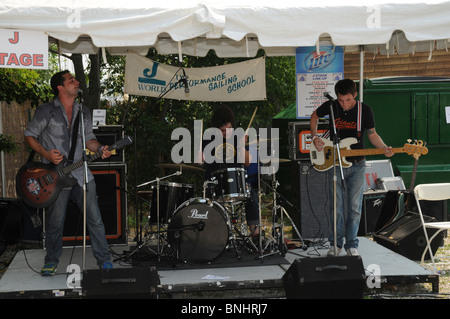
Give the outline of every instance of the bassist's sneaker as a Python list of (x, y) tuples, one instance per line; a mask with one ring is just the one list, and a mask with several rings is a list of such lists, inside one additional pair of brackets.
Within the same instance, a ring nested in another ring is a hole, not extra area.
[(335, 247), (333, 246), (332, 245), (327, 253), (327, 256), (332, 257), (340, 256), (338, 255), (341, 253), (342, 249), (338, 247), (337, 248), (337, 254), (335, 254)]
[(53, 263), (46, 263), (41, 269), (41, 275), (44, 276), (51, 276), (55, 275), (55, 274), (57, 270), (57, 265)]
[(359, 254), (357, 248), (350, 248), (346, 250), (347, 252), (347, 256), (359, 256)]

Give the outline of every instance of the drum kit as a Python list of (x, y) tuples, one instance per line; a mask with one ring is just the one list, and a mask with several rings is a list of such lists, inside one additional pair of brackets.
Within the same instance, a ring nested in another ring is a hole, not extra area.
[[(250, 186), (246, 181), (246, 172), (244, 168), (225, 168), (213, 172), (211, 179), (203, 182), (202, 197), (194, 197), (194, 185), (165, 181), (171, 177), (181, 175), (184, 170), (204, 171), (202, 167), (184, 164), (156, 164), (163, 168), (180, 169), (175, 173), (138, 185), (138, 188), (152, 184), (151, 203), (147, 219), (147, 223), (143, 228), (145, 240), (136, 247), (129, 257), (145, 246), (146, 250), (156, 256), (159, 262), (162, 258), (174, 260), (178, 263), (209, 263), (221, 256), (223, 252), (233, 250), (237, 259), (241, 259), (241, 255), (244, 250), (260, 259), (273, 255), (280, 255), (284, 257), (287, 251), (287, 247), (284, 241), (284, 217), (290, 218), (285, 209), (277, 204), (277, 182), (274, 173), (271, 188), (273, 195), (273, 206), (270, 231), (265, 231), (265, 227), (258, 225), (260, 230), (259, 235), (253, 237), (246, 222), (245, 205), (250, 196)], [(261, 211), (261, 187), (258, 181), (259, 219), (262, 220)], [(302, 242), (302, 238), (291, 219), (293, 227)]]

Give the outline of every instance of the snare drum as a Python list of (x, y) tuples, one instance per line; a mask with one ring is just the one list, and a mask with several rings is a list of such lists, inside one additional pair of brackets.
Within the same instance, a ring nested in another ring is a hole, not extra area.
[(194, 263), (205, 263), (213, 260), (220, 256), (228, 244), (229, 234), (229, 229), (226, 211), (221, 205), (216, 202), (201, 198), (194, 198), (181, 205), (174, 214), (168, 226), (168, 242), (180, 258), (186, 261)]
[(226, 202), (233, 202), (240, 201), (244, 200), (249, 197), (249, 193), (247, 187), (246, 180), (246, 174), (244, 168), (228, 168), (224, 169), (218, 170), (212, 173), (212, 178), (216, 179), (218, 183), (215, 185), (214, 192), (214, 200), (220, 200)]
[[(176, 183), (171, 182), (161, 181), (159, 191), (159, 215), (160, 223), (166, 224), (170, 219), (177, 208), (183, 203), (194, 196), (194, 189), (193, 185)], [(157, 221), (157, 188), (158, 187), (154, 186), (152, 196), (152, 201), (151, 208), (150, 221), (155, 222)]]

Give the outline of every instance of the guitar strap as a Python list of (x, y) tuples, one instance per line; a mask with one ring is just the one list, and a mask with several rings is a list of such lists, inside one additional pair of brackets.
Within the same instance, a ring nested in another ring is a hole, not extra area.
[(357, 136), (358, 140), (360, 140), (362, 135), (361, 133), (362, 121), (362, 106), (360, 101), (358, 101), (357, 120)]
[(69, 153), (68, 160), (72, 162), (73, 160), (75, 149), (77, 142), (78, 131), (79, 123), (79, 112), (75, 120), (72, 133), (72, 141), (71, 148)]

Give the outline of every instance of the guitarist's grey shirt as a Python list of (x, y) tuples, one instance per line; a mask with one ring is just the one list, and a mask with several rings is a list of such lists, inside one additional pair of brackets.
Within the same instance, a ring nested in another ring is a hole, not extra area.
[[(30, 136), (36, 138), (43, 146), (47, 150), (57, 149), (67, 158), (70, 151), (72, 140), (72, 134), (74, 123), (81, 106), (77, 101), (74, 102), (73, 111), (72, 122), (70, 126), (66, 114), (65, 110), (58, 97), (52, 101), (38, 106), (32, 119), (24, 133), (25, 136)], [(82, 105), (85, 137), (86, 142), (96, 138), (93, 129), (90, 111), (87, 107)], [(81, 119), (80, 117), (77, 142), (73, 160), (78, 161), (82, 159), (83, 147), (81, 129)], [(83, 176), (84, 169), (83, 166), (70, 172), (76, 179), (79, 185), (82, 186), (84, 181)], [(88, 168), (88, 181), (91, 181), (94, 177)], [(42, 163), (50, 163), (46, 159), (42, 159)]]

